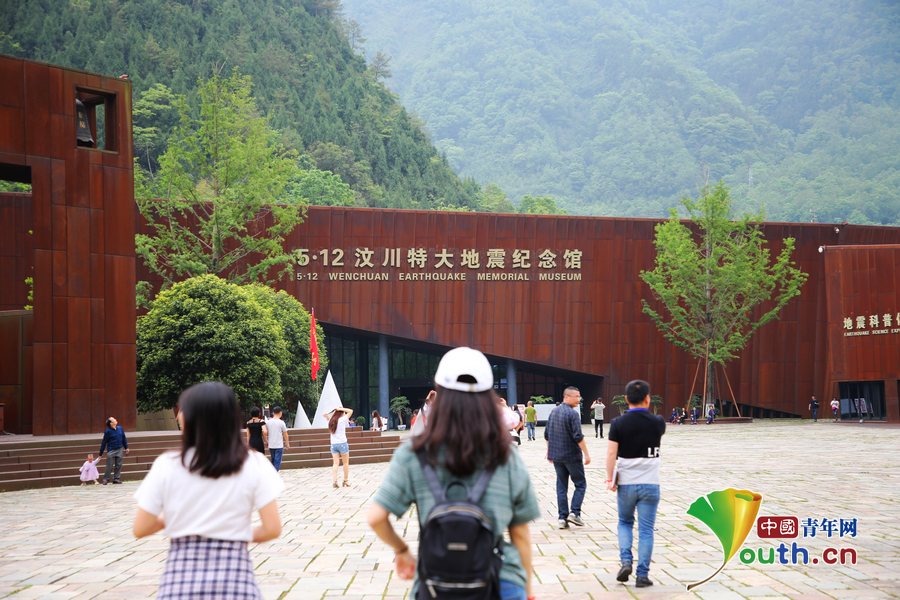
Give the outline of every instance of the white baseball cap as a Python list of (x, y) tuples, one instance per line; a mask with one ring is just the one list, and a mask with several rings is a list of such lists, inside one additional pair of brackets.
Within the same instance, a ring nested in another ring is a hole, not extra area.
[[(443, 388), (470, 393), (487, 391), (493, 388), (493, 371), (490, 363), (482, 352), (466, 347), (460, 347), (449, 351), (442, 357), (435, 375), (434, 382)], [(474, 379), (475, 383), (468, 381), (459, 381), (462, 376), (468, 376)]]

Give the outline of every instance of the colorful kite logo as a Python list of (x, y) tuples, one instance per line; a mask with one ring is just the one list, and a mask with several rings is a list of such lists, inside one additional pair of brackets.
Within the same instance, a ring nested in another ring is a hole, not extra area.
[(733, 556), (739, 552), (747, 536), (753, 528), (762, 500), (762, 495), (748, 490), (737, 490), (731, 488), (713, 492), (696, 500), (687, 511), (688, 514), (700, 520), (708, 526), (722, 543), (724, 558), (722, 564), (712, 575), (701, 581), (687, 585), (688, 591), (709, 581), (721, 571)]

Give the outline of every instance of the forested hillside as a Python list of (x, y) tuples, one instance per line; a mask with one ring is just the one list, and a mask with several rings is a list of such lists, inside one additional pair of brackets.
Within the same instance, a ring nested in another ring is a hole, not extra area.
[(196, 107), (197, 79), (209, 77), (216, 66), (228, 73), (235, 67), (252, 78), (256, 101), (286, 145), (302, 152), (304, 168), (330, 170), (353, 188), (357, 204), (410, 208), (475, 207), (480, 188), (472, 181), (463, 182), (444, 161), (418, 125), (382, 84), (335, 26), (340, 6), (336, 0), (190, 0), (26, 0), (0, 2), (0, 52), (115, 76), (127, 73), (134, 83), (136, 141), (143, 168), (153, 168), (178, 117), (167, 94), (183, 94)]
[(730, 186), (739, 208), (757, 209), (762, 202), (772, 220), (900, 224), (900, 3), (890, 0), (518, 0), (344, 0), (347, 15), (361, 24), (370, 56), (378, 49), (392, 56), (390, 85), (407, 107), (422, 116), (433, 139), (461, 175), (497, 184), (514, 199), (524, 194), (550, 195), (575, 214), (659, 216), (683, 194), (696, 194), (705, 165), (711, 181), (722, 179)]

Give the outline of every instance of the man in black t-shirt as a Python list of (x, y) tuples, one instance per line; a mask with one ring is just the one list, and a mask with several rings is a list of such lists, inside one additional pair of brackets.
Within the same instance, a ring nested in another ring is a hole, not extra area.
[(819, 406), (819, 402), (815, 396), (812, 396), (809, 406), (809, 410), (811, 410), (814, 418), (814, 422), (817, 422), (817, 415)]
[(618, 512), (618, 539), (620, 550), (621, 567), (616, 579), (621, 582), (627, 581), (632, 572), (633, 557), (632, 553), (634, 514), (637, 509), (639, 536), (636, 587), (647, 587), (654, 584), (648, 577), (654, 538), (653, 530), (660, 496), (659, 485), (660, 442), (666, 426), (664, 418), (650, 413), (650, 387), (645, 381), (637, 380), (628, 383), (625, 391), (629, 409), (625, 414), (612, 420), (610, 427), (606, 467), (608, 488), (617, 492)]

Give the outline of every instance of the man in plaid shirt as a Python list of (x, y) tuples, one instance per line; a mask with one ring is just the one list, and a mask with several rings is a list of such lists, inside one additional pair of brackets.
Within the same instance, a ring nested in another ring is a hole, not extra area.
[[(557, 406), (550, 414), (543, 434), (548, 445), (547, 460), (553, 464), (557, 475), (557, 498), (560, 529), (567, 529), (570, 522), (582, 527), (584, 523), (580, 516), (581, 507), (586, 490), (586, 482), (584, 466), (590, 464), (591, 461), (582, 431), (580, 414), (577, 409), (581, 401), (580, 391), (574, 387), (567, 387), (564, 392), (563, 403)], [(570, 476), (575, 487), (570, 512), (568, 502), (568, 481)]]

